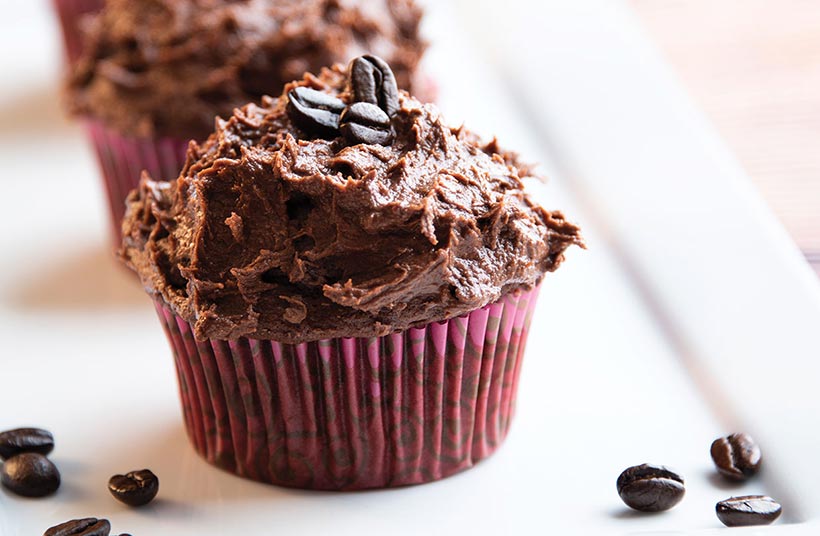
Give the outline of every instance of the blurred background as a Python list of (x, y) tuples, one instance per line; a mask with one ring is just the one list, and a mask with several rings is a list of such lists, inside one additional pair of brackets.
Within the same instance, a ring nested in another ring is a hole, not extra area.
[(632, 6), (652, 38), (665, 55), (687, 89), (713, 122), (767, 201), (820, 275), (820, 111), (820, 4), (813, 0), (629, 0)]

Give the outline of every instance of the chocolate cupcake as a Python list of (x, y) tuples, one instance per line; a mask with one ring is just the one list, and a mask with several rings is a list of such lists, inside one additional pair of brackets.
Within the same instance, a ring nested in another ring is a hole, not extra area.
[(379, 58), (368, 56), (355, 59), (346, 72), (340, 66), (286, 85), (284, 95), (236, 110), (201, 146), (192, 142), (182, 174), (170, 183), (146, 176), (129, 198), (121, 257), (138, 275), (152, 298), (174, 351), (187, 430), (196, 450), (211, 463), (245, 477), (281, 485), (320, 489), (358, 489), (415, 484), (439, 479), (469, 468), (495, 450), (506, 435), (511, 418), (526, 339), (541, 279), (560, 265), (569, 246), (583, 245), (578, 229), (559, 212), (548, 212), (530, 198), (521, 182), (530, 170), (493, 143), (485, 145), (466, 129), (447, 127), (436, 108), (397, 90), (391, 69)]
[(115, 227), (121, 222), (126, 194), (136, 186), (143, 168), (160, 177), (172, 177), (180, 172), (189, 140), (203, 141), (213, 130), (215, 116), (229, 117), (235, 107), (258, 101), (265, 94), (278, 94), (286, 82), (366, 52), (382, 55), (394, 65), (399, 86), (412, 91), (418, 84), (416, 70), (426, 45), (419, 36), (420, 10), (412, 0), (108, 0), (102, 12), (90, 22), (82, 55), (68, 81), (68, 105), (75, 115), (86, 118), (103, 168)]

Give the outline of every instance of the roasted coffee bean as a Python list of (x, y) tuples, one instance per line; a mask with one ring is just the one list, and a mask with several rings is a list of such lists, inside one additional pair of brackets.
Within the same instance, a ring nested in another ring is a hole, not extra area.
[(110, 523), (107, 519), (85, 518), (83, 519), (72, 520), (50, 528), (45, 532), (43, 536), (109, 536), (111, 529)]
[(32, 452), (47, 455), (54, 449), (54, 440), (52, 434), (46, 430), (35, 428), (21, 428), (19, 429), (11, 430), (0, 433), (0, 458), (7, 459), (24, 452)]
[(155, 498), (159, 489), (159, 481), (156, 475), (149, 470), (145, 469), (143, 470), (130, 472), (125, 475), (116, 475), (111, 477), (108, 484), (109, 490), (114, 498), (130, 506), (136, 507), (145, 505)]
[(658, 512), (670, 509), (681, 501), (685, 494), (684, 479), (666, 467), (644, 464), (626, 469), (619, 477), (617, 481), (617, 490), (622, 500), (633, 509), (645, 512)]
[(716, 508), (717, 517), (725, 526), (732, 527), (762, 525), (772, 524), (781, 514), (782, 506), (770, 497), (757, 495), (755, 496), (748, 496), (734, 497), (717, 503)]
[(352, 144), (364, 143), (369, 144), (388, 144), (392, 138), (390, 120), (386, 113), (376, 105), (363, 102), (358, 102), (345, 109), (341, 116), (340, 123), (340, 128), (346, 140)]
[(287, 111), (292, 121), (305, 131), (321, 136), (329, 136), (334, 137), (338, 135), (339, 121), (340, 115), (345, 108), (345, 104), (340, 100), (320, 91), (305, 87), (297, 87), (289, 92)]
[(399, 111), (399, 93), (394, 73), (387, 62), (376, 56), (366, 55), (357, 58), (352, 61), (349, 68), (349, 76), (356, 101), (378, 105), (391, 119)]
[(385, 145), (389, 144), (392, 139), (392, 133), (375, 129), (354, 123), (350, 123), (342, 126), (342, 132), (345, 138), (349, 143), (354, 145), (358, 144)]
[(0, 479), (6, 488), (19, 495), (29, 497), (42, 497), (53, 493), (59, 488), (61, 480), (59, 471), (54, 464), (43, 455), (35, 453), (23, 453), (6, 460), (0, 471)]
[(378, 92), (382, 82), (382, 75), (376, 68), (374, 64), (368, 61), (363, 57), (357, 57), (349, 64), (349, 78), (356, 102), (365, 102), (378, 105)]
[(342, 112), (340, 120), (340, 124), (351, 123), (357, 123), (366, 126), (383, 129), (389, 129), (390, 125), (390, 120), (386, 113), (377, 106), (369, 103), (358, 102), (351, 105)]
[(711, 456), (719, 473), (730, 480), (742, 481), (756, 474), (761, 464), (761, 452), (759, 447), (749, 435), (744, 433), (736, 433), (723, 438), (716, 439), (711, 446)]

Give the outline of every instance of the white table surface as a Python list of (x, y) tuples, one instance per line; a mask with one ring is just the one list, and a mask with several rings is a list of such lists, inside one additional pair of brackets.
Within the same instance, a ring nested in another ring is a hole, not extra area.
[[(546, 281), (524, 365), (516, 419), (506, 444), (495, 456), (470, 471), (438, 483), (395, 490), (360, 493), (319, 493), (282, 489), (239, 479), (206, 465), (189, 446), (183, 430), (170, 351), (146, 295), (110, 257), (102, 191), (92, 154), (80, 130), (63, 119), (58, 106), (58, 41), (44, 1), (8, 0), (13, 14), (0, 22), (2, 85), (0, 89), (0, 336), (0, 429), (34, 424), (54, 431), (58, 445), (52, 457), (63, 473), (63, 487), (52, 499), (24, 500), (0, 490), (0, 536), (36, 535), (55, 523), (85, 515), (110, 518), (115, 531), (138, 535), (327, 534), (706, 534), (723, 530), (714, 514), (714, 502), (732, 495), (767, 492), (784, 502), (784, 515), (776, 527), (748, 532), (816, 534), (820, 494), (810, 487), (820, 479), (820, 397), (818, 393), (820, 334), (820, 286), (705, 121), (685, 97), (621, 2), (607, 0), (507, 0), (504, 12), (488, 0), (431, 1), (428, 32), (434, 44), (427, 66), (441, 84), (441, 106), (448, 115), (546, 165), (553, 181), (533, 186), (546, 207), (563, 209), (584, 227), (590, 250), (571, 252), (565, 266)], [(626, 510), (614, 490), (620, 470), (643, 461), (675, 466), (686, 477), (687, 497), (675, 510), (647, 517)], [(731, 488), (715, 478), (708, 452), (711, 440), (741, 426), (761, 439), (767, 464), (764, 476), (744, 486)], [(110, 474), (150, 466), (161, 478), (160, 498), (144, 509), (132, 510), (113, 501), (104, 487)]]

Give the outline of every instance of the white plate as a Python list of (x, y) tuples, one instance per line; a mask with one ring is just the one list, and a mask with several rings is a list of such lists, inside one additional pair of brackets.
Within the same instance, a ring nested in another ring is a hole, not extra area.
[[(820, 287), (720, 142), (680, 90), (621, 2), (602, 0), (543, 1), (506, 0), (503, 11), (488, 0), (432, 1), (429, 31), (435, 43), (428, 65), (442, 87), (441, 104), (448, 114), (546, 164), (553, 179), (547, 187), (534, 186), (547, 208), (562, 208), (584, 226), (591, 250), (572, 252), (565, 266), (547, 280), (525, 364), (515, 424), (503, 449), (479, 467), (439, 483), (390, 491), (336, 494), (287, 490), (241, 480), (206, 465), (189, 447), (182, 427), (171, 356), (148, 299), (109, 257), (102, 197), (96, 167), (81, 132), (60, 119), (56, 83), (58, 46), (45, 1), (12, 0), (15, 15), (0, 22), (0, 46), (14, 54), (1, 55), (0, 132), (3, 172), (0, 176), (0, 336), (0, 429), (36, 424), (54, 431), (58, 445), (53, 457), (63, 473), (64, 485), (54, 498), (27, 501), (0, 491), (0, 536), (33, 535), (63, 520), (90, 515), (112, 519), (115, 533), (186, 536), (256, 533), (337, 534), (500, 534), (698, 534), (720, 529), (713, 503), (734, 494), (764, 492), (782, 499), (785, 514), (772, 533), (811, 533), (820, 498), (810, 486), (820, 478), (820, 465), (811, 454), (820, 448), (820, 396), (817, 392)], [(616, 495), (614, 481), (624, 467), (646, 461), (673, 465), (687, 478), (687, 499), (667, 515), (641, 516), (627, 511)], [(711, 439), (738, 427), (752, 431), (763, 442), (768, 468), (764, 477), (741, 488), (730, 488), (714, 478), (708, 451)], [(131, 510), (112, 501), (104, 487), (109, 475), (145, 466), (161, 476), (161, 497), (145, 509)]]

